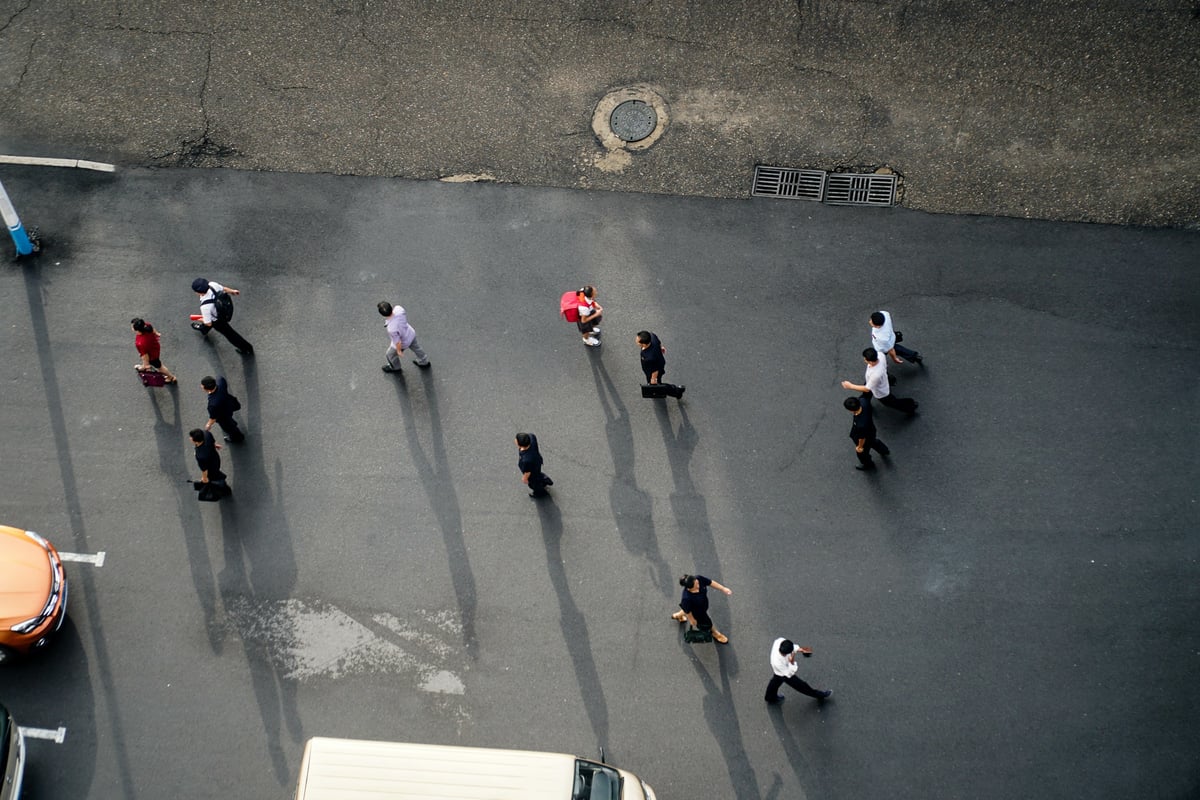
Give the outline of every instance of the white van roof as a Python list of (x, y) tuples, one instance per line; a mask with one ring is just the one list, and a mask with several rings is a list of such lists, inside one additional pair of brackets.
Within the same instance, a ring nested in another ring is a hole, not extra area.
[(306, 745), (296, 800), (570, 800), (575, 772), (575, 756), (553, 753), (314, 737)]

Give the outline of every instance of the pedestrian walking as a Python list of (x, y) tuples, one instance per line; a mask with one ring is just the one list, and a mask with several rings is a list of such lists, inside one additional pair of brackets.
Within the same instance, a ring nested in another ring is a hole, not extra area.
[(730, 640), (716, 628), (708, 613), (709, 605), (707, 591), (710, 586), (728, 596), (732, 593), (729, 588), (705, 576), (688, 574), (680, 578), (679, 583), (683, 588), (679, 605), (680, 610), (672, 614), (672, 618), (681, 623), (687, 622), (699, 630), (711, 633), (712, 638), (723, 645)]
[(221, 469), (221, 461), (219, 451), (221, 445), (217, 444), (211, 433), (200, 429), (194, 429), (188, 433), (195, 449), (195, 458), (201, 473), (200, 480), (193, 483), (195, 487), (200, 493), (198, 498), (203, 501), (217, 500), (232, 493), (227, 481), (227, 476)]
[(600, 346), (601, 342), (599, 336), (601, 332), (600, 326), (603, 316), (603, 308), (596, 300), (597, 291), (593, 285), (586, 285), (577, 291), (577, 310), (579, 319), (577, 324), (584, 343), (590, 347)]
[(867, 396), (872, 396), (884, 405), (904, 412), (911, 416), (915, 415), (919, 404), (911, 398), (900, 398), (891, 393), (890, 383), (886, 367), (886, 361), (874, 347), (867, 347), (862, 354), (866, 366), (864, 384), (859, 385), (845, 380), (841, 382), (842, 388), (860, 392)]
[(832, 696), (832, 690), (817, 690), (795, 675), (798, 670), (795, 654), (799, 653), (805, 656), (811, 656), (811, 649), (797, 646), (790, 639), (779, 638), (773, 643), (770, 658), (773, 674), (768, 684), (764, 698), (767, 703), (779, 703), (785, 699), (778, 692), (784, 682), (800, 693), (822, 701)]
[(649, 391), (643, 390), (643, 397), (659, 397), (670, 396), (678, 399), (682, 397), (685, 390), (685, 386), (666, 383), (663, 379), (666, 364), (665, 355), (665, 348), (656, 334), (643, 330), (636, 335), (636, 340), (641, 350), (641, 364), (647, 386), (658, 386), (662, 388), (657, 391)]
[(245, 437), (232, 414), (241, 409), (240, 401), (228, 391), (228, 384), (224, 377), (205, 376), (201, 381), (202, 388), (208, 396), (207, 405), (209, 418), (203, 430), (210, 431), (214, 424), (219, 424), (224, 433), (225, 442), (241, 443)]
[(869, 451), (874, 450), (886, 458), (891, 453), (887, 445), (877, 438), (877, 433), (873, 421), (870, 395), (860, 395), (862, 396), (845, 398), (843, 406), (854, 414), (850, 437), (855, 443), (855, 449), (859, 464), (856, 468), (862, 472), (877, 469)]
[(880, 310), (872, 313), (869, 319), (871, 330), (872, 343), (876, 350), (889, 356), (894, 363), (900, 364), (907, 360), (922, 366), (924, 360), (920, 353), (901, 345), (902, 335), (894, 330), (890, 312)]
[(200, 319), (192, 322), (192, 327), (207, 337), (210, 330), (217, 330), (233, 345), (239, 354), (253, 356), (254, 347), (236, 331), (230, 324), (233, 312), (232, 296), (240, 295), (240, 291), (203, 278), (196, 278), (192, 284), (192, 289), (200, 298)]
[(141, 359), (140, 364), (134, 366), (140, 371), (156, 371), (163, 375), (166, 384), (177, 384), (177, 379), (163, 364), (160, 357), (160, 335), (151, 324), (140, 318), (131, 319), (131, 327), (135, 334), (135, 347)]
[(540, 453), (536, 436), (526, 432), (518, 432), (515, 437), (515, 443), (519, 451), (518, 468), (522, 475), (522, 480), (530, 489), (530, 497), (543, 497), (548, 495), (546, 488), (553, 485), (554, 481), (542, 471), (543, 459)]
[(412, 351), (417, 366), (421, 368), (431, 367), (431, 362), (417, 340), (416, 331), (408, 322), (405, 309), (399, 305), (394, 305), (386, 301), (382, 301), (377, 304), (378, 312), (386, 319), (385, 323), (390, 339), (390, 344), (386, 353), (387, 363), (381, 370), (386, 373), (398, 373), (402, 371), (401, 358), (406, 348)]

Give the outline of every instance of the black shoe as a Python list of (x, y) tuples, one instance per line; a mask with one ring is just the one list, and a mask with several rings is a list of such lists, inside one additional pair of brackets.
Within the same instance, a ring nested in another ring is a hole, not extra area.
[(920, 366), (924, 366), (923, 365), (924, 358), (918, 354), (910, 357), (910, 360)]
[(686, 389), (686, 386), (680, 385), (677, 389), (675, 396), (676, 399), (681, 399)]
[(235, 348), (236, 352), (244, 356), (254, 356), (254, 350), (252, 346), (247, 348)]
[(551, 478), (547, 477), (543, 480), (545, 480), (545, 485), (548, 486), (553, 486), (554, 482)]
[(418, 368), (426, 369), (431, 367), (431, 362), (427, 361), (423, 363), (418, 362), (414, 362)]
[(202, 323), (198, 321), (192, 321), (191, 326), (194, 330), (201, 331), (205, 331), (207, 326)]
[(876, 469), (876, 467), (874, 464), (866, 465), (862, 465), (860, 464), (855, 467), (856, 470), (863, 471), (872, 471)]
[(777, 704), (781, 703), (786, 699), (781, 695), (776, 695), (774, 698), (768, 699), (765, 701), (770, 704)]
[(833, 694), (831, 690), (825, 690), (818, 693), (821, 695), (820, 699), (823, 700), (830, 698)]
[(384, 373), (398, 373), (402, 372), (402, 367), (393, 367), (389, 365), (385, 365), (381, 368)]

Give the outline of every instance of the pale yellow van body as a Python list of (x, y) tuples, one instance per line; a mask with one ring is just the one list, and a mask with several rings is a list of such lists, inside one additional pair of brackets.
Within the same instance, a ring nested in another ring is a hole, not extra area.
[(632, 773), (599, 762), (557, 753), (312, 737), (308, 742), (304, 753), (295, 800), (656, 800), (653, 790)]

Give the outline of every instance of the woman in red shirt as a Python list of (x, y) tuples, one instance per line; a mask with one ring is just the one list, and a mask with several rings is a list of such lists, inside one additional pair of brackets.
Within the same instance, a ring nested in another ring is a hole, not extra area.
[(163, 374), (166, 383), (173, 384), (177, 382), (176, 377), (172, 375), (168, 369), (164, 367), (160, 359), (160, 348), (159, 335), (152, 325), (139, 318), (133, 318), (130, 325), (135, 333), (135, 346), (141, 357), (141, 363), (135, 367), (140, 370), (152, 369)]

